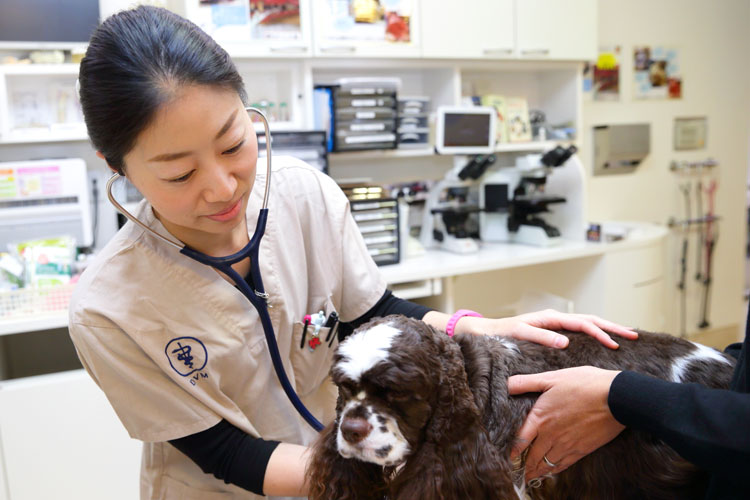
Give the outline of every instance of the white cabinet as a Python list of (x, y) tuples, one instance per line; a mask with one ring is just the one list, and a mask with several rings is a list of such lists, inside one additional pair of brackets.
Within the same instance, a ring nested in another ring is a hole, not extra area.
[(101, 391), (83, 370), (73, 371), (0, 382), (0, 486), (4, 482), (5, 486), (0, 495), (7, 494), (6, 500), (27, 500), (50, 499), (70, 500), (87, 499), (131, 500), (138, 497), (141, 443), (130, 438)]
[(198, 0), (182, 0), (182, 6), (177, 6), (174, 10), (192, 20), (213, 37), (234, 57), (273, 57), (284, 58), (309, 56), (312, 52), (311, 33), (310, 0), (270, 2), (261, 0), (251, 0), (244, 2), (217, 2), (205, 3)]
[(391, 0), (387, 2), (380, 2), (373, 0), (312, 0), (312, 9), (314, 29), (314, 55), (321, 57), (359, 57), (412, 58), (421, 56), (421, 40), (419, 12), (419, 0)]
[(0, 65), (0, 143), (15, 143), (47, 141), (86, 140), (86, 131), (75, 85), (78, 73), (78, 64), (39, 64), (37, 65)]
[(459, 2), (448, 0), (421, 0), (422, 36), (422, 56), (433, 58), (508, 58), (515, 55), (515, 29), (514, 0), (466, 0)]
[(439, 58), (506, 59), (565, 60), (583, 60), (595, 58), (597, 49), (597, 31), (596, 0), (465, 0), (459, 3), (448, 0), (421, 0), (422, 34), (423, 57)]
[(596, 0), (516, 0), (516, 24), (517, 48), (519, 57), (526, 59), (575, 60), (592, 60), (596, 58), (597, 49), (597, 9)]

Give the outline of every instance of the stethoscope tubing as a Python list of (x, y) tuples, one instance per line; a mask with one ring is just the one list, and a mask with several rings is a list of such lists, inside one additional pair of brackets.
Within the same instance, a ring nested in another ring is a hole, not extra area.
[[(271, 319), (268, 310), (268, 295), (264, 290), (259, 263), (259, 255), (260, 243), (265, 231), (268, 215), (267, 205), (270, 191), (271, 177), (271, 141), (269, 124), (264, 114), (255, 107), (245, 107), (246, 111), (256, 113), (261, 119), (265, 130), (267, 170), (263, 204), (258, 217), (255, 231), (245, 247), (232, 255), (217, 257), (209, 256), (160, 234), (139, 220), (129, 212), (117, 201), (112, 192), (112, 186), (122, 176), (117, 173), (111, 176), (106, 185), (108, 199), (122, 215), (143, 229), (179, 250), (184, 255), (224, 273), (232, 279), (240, 291), (256, 309), (263, 328), (272, 362), (279, 381), (289, 400), (303, 419), (318, 432), (323, 429), (322, 423), (314, 417), (304, 405), (296, 393), (289, 380), (283, 365)], [(244, 278), (230, 266), (248, 257), (250, 258), (250, 272), (255, 290), (252, 290)]]

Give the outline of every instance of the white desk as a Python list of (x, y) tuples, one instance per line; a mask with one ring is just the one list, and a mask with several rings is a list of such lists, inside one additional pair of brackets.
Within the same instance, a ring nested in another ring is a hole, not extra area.
[[(573, 259), (592, 257), (661, 245), (668, 234), (667, 227), (644, 223), (621, 223), (631, 229), (626, 239), (612, 243), (566, 242), (558, 246), (542, 248), (516, 244), (482, 243), (479, 252), (463, 255), (437, 250), (428, 251), (422, 256), (406, 259), (398, 264), (381, 267), (381, 271), (389, 285), (403, 298), (417, 298), (443, 294), (446, 288), (450, 288), (450, 279), (457, 276), (552, 263), (558, 263)], [(67, 312), (17, 319), (0, 320), (0, 335), (12, 334), (67, 327)], [(634, 261), (633, 266), (640, 265)]]

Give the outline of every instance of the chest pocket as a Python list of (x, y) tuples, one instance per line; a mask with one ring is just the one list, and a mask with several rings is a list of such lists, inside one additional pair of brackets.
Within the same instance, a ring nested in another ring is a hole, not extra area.
[[(296, 322), (293, 326), (290, 360), (295, 374), (296, 391), (299, 396), (303, 397), (315, 391), (329, 374), (334, 351), (338, 342), (337, 337), (338, 323), (331, 328), (321, 327), (315, 340), (314, 325), (309, 325), (306, 330), (302, 322)], [(326, 317), (334, 310), (330, 302), (325, 309)]]

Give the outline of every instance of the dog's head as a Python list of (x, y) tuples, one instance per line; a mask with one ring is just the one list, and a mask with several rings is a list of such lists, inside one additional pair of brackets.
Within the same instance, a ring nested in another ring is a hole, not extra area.
[(366, 500), (388, 498), (401, 499), (487, 498), (496, 496), (498, 491), (513, 491), (508, 473), (503, 472), (498, 454), (487, 438), (466, 374), (461, 348), (451, 338), (420, 321), (399, 316), (389, 316), (364, 324), (338, 346), (330, 374), (339, 390), (336, 420), (324, 430), (316, 444), (307, 473), (310, 499), (319, 500), (332, 498)]
[(441, 341), (432, 328), (420, 321), (395, 316), (375, 320), (363, 326), (340, 344), (335, 355), (331, 375), (339, 390), (336, 443), (340, 454), (346, 458), (353, 458), (385, 466), (397, 465), (403, 462), (421, 439), (428, 421), (433, 415), (442, 379), (441, 361), (447, 337)]

